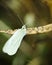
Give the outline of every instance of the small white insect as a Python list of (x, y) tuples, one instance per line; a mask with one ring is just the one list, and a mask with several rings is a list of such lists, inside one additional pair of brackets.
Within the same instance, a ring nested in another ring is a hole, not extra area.
[(17, 30), (13, 35), (6, 43), (3, 48), (3, 52), (8, 54), (9, 55), (14, 55), (17, 51), (20, 46), (21, 42), (23, 38), (26, 34), (26, 26), (24, 26), (26, 25), (22, 26), (22, 28)]

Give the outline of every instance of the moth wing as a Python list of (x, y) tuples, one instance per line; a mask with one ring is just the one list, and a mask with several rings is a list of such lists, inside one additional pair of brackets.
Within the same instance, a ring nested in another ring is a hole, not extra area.
[(26, 34), (26, 29), (18, 29), (13, 35), (12, 37), (11, 35), (11, 37), (6, 43), (3, 48), (3, 52), (8, 54), (9, 55), (14, 55), (17, 51), (20, 45), (23, 38)]

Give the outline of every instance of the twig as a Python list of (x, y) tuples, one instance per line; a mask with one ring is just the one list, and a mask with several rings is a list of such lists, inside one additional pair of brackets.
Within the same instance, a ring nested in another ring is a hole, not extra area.
[(48, 24), (48, 25), (36, 27), (34, 28), (27, 28), (27, 34), (33, 34), (42, 33), (46, 33), (52, 31), (52, 24)]
[[(36, 27), (34, 28), (27, 28), (27, 35), (40, 33), (46, 33), (52, 31), (52, 24), (48, 24), (48, 25)], [(14, 30), (0, 30), (0, 34), (1, 33), (13, 34), (16, 33), (14, 32), (18, 30), (16, 29)]]

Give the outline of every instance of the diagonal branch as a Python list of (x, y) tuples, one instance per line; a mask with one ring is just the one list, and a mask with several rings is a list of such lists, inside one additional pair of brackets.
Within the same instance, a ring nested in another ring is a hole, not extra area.
[[(27, 35), (35, 34), (40, 33), (46, 33), (52, 31), (52, 24), (48, 24), (48, 25), (36, 27), (34, 28), (27, 28)], [(0, 30), (0, 34), (1, 33), (13, 34), (16, 33), (14, 32), (18, 30), (16, 29), (14, 30)]]

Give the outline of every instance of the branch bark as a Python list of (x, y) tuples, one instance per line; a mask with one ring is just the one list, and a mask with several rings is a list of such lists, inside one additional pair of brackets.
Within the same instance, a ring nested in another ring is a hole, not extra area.
[[(34, 28), (27, 28), (27, 35), (35, 34), (40, 33), (46, 33), (52, 31), (52, 24), (48, 24), (48, 25), (36, 27)], [(13, 34), (16, 33), (14, 32), (18, 30), (16, 29), (14, 30), (0, 30), (0, 34), (1, 33)]]

